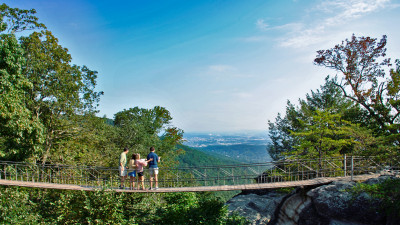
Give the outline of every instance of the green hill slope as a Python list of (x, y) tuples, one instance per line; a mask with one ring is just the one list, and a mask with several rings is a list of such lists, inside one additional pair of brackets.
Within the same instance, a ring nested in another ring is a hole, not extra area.
[[(219, 155), (220, 154), (211, 155), (196, 149), (183, 145), (179, 145), (178, 148), (182, 149), (186, 152), (178, 156), (179, 167), (200, 166), (223, 165), (233, 165), (238, 164), (238, 161)], [(239, 191), (221, 191), (219, 192), (212, 192), (211, 194), (215, 196), (225, 202), (232, 198), (234, 196), (241, 192)]]
[(186, 152), (185, 153), (178, 156), (179, 165), (180, 167), (197, 166), (202, 166), (223, 165), (231, 165), (238, 164), (239, 162), (230, 158), (228, 158), (219, 154), (214, 154), (214, 155), (206, 153), (196, 149), (183, 145), (179, 145), (178, 148), (182, 149)]
[(222, 157), (226, 159), (232, 159), (230, 160), (240, 161), (240, 163), (260, 163), (264, 162), (271, 161), (271, 159), (266, 149), (266, 145), (260, 145), (238, 144), (233, 145), (210, 145), (206, 147), (197, 148), (203, 152), (220, 158)]

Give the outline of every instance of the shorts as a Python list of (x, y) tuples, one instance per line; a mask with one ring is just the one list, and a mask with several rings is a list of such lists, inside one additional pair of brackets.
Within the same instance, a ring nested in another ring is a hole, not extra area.
[(150, 176), (157, 175), (158, 175), (159, 169), (160, 168), (149, 168), (149, 172)]
[(128, 176), (132, 177), (136, 177), (136, 171), (135, 171), (128, 173)]
[(138, 177), (143, 177), (144, 175), (143, 171), (141, 172), (137, 172)]
[(127, 176), (127, 170), (125, 167), (123, 171), (122, 170), (123, 167), (119, 166), (119, 175), (122, 177)]

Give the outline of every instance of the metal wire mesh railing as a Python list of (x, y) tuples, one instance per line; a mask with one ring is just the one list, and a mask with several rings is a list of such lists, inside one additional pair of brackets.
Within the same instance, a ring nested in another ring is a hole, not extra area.
[[(159, 188), (191, 187), (208, 186), (241, 185), (259, 183), (266, 183), (307, 180), (322, 177), (337, 177), (358, 175), (385, 170), (392, 170), (399, 171), (400, 165), (399, 161), (395, 159), (385, 160), (381, 160), (375, 157), (357, 157), (348, 157), (316, 159), (287, 159), (279, 161), (262, 163), (228, 165), (193, 167), (160, 167), (159, 171)], [(118, 168), (78, 166), (33, 164), (18, 162), (0, 161), (0, 179), (7, 180), (77, 185), (84, 187), (107, 188), (117, 188), (120, 184), (120, 178), (118, 175)], [(148, 185), (149, 172), (145, 169), (145, 181)], [(127, 178), (125, 186), (129, 186)]]

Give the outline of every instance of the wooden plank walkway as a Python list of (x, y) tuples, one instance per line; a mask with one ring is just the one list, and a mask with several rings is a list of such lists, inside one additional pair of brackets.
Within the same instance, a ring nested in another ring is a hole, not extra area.
[[(351, 180), (351, 177), (325, 177), (321, 178), (317, 178), (309, 180), (295, 181), (281, 182), (238, 185), (211, 186), (189, 187), (163, 188), (156, 190), (139, 190), (117, 189), (109, 189), (118, 192), (131, 192), (146, 193), (155, 192), (159, 193), (174, 192), (192, 192), (221, 191), (244, 190), (267, 189), (271, 189), (293, 187), (306, 186), (321, 185), (331, 183), (331, 182), (340, 180), (347, 181)], [(91, 191), (97, 190), (99, 188), (88, 187), (76, 185), (32, 182), (20, 181), (4, 180), (0, 179), (0, 185), (11, 186), (15, 186), (35, 188), (54, 189), (68, 190)], [(366, 175), (362, 175), (354, 176), (353, 179), (355, 181), (366, 180), (371, 178), (375, 178), (380, 176), (380, 174), (370, 174)]]

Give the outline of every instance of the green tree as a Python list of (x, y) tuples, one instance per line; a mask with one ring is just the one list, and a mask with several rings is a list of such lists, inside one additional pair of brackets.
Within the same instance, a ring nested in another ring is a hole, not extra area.
[[(1, 141), (3, 145), (0, 156), (12, 159), (24, 160), (30, 158), (34, 160), (41, 160), (44, 164), (59, 145), (81, 133), (80, 119), (82, 115), (94, 113), (102, 92), (95, 92), (97, 73), (84, 66), (82, 67), (71, 64), (71, 57), (67, 49), (59, 45), (57, 38), (53, 36), (51, 32), (47, 30), (44, 24), (38, 22), (35, 9), (23, 10), (16, 8), (11, 8), (3, 3), (0, 7), (0, 30), (2, 37), (2, 75), (2, 90), (5, 94), (2, 108)], [(19, 44), (15, 38), (14, 33), (28, 30), (40, 30), (32, 33), (28, 36), (22, 36)]]
[(294, 146), (296, 150), (292, 152), (289, 152), (289, 154), (295, 153), (296, 156), (304, 156), (308, 158), (317, 158), (321, 160), (324, 156), (335, 156), (340, 155), (340, 151), (344, 146), (351, 145), (353, 140), (347, 134), (346, 126), (351, 124), (347, 121), (342, 120), (340, 114), (334, 114), (328, 111), (320, 111), (318, 110), (313, 113), (315, 114), (302, 121), (301, 119), (304, 129), (292, 133), (294, 136), (299, 137), (299, 145)]
[(365, 155), (369, 154), (369, 151), (378, 141), (369, 133), (367, 129), (363, 129), (352, 123), (343, 119), (341, 115), (328, 110), (324, 111), (317, 110), (311, 115), (301, 122), (303, 125), (303, 129), (293, 132), (292, 135), (298, 138), (298, 144), (294, 146), (295, 150), (285, 153), (290, 157), (312, 159), (318, 159), (319, 171), (322, 171), (323, 167), (322, 160), (327, 157), (337, 157), (346, 153), (361, 155)]
[(4, 3), (0, 5), (0, 31), (10, 34), (15, 34), (13, 33), (29, 30), (41, 29), (47, 27), (43, 23), (39, 23), (37, 17), (33, 14), (37, 14), (35, 9), (26, 10), (17, 8), (11, 8)]
[(0, 186), (0, 224), (39, 224), (41, 219), (41, 215), (34, 210), (38, 207), (38, 204), (31, 201), (30, 195), (29, 191), (23, 188), (15, 187), (10, 188), (6, 186)]
[(58, 156), (52, 158), (52, 162), (68, 165), (72, 165), (76, 164), (92, 166), (107, 166), (115, 167), (115, 160), (119, 158), (115, 153), (119, 152), (120, 150), (112, 140), (117, 135), (116, 128), (112, 125), (108, 124), (106, 118), (99, 118), (92, 114), (86, 114), (75, 118), (75, 125), (74, 125), (76, 134), (68, 138), (69, 139), (60, 140), (58, 145), (54, 149), (53, 155)]
[(37, 22), (38, 18), (34, 16), (36, 10), (23, 10), (16, 8), (11, 8), (4, 4), (0, 6), (0, 97), (0, 139), (2, 146), (0, 146), (0, 158), (4, 158), (14, 160), (22, 160), (29, 156), (40, 153), (40, 145), (44, 142), (43, 133), (44, 127), (37, 118), (33, 117), (31, 111), (28, 106), (26, 98), (26, 93), (31, 89), (33, 85), (23, 73), (22, 68), (26, 65), (26, 61), (23, 56), (24, 52), (13, 33), (31, 29), (40, 28), (44, 28), (44, 25)]
[(178, 225), (189, 224), (208, 224), (212, 225), (235, 224), (239, 224), (243, 225), (249, 223), (244, 218), (236, 215), (228, 216), (227, 206), (223, 202), (218, 199), (214, 198), (207, 193), (202, 194), (188, 193), (172, 193), (165, 196), (164, 199), (166, 203), (165, 207), (158, 208), (156, 224), (174, 224)]
[(335, 85), (336, 79), (327, 77), (324, 84), (318, 89), (306, 95), (306, 99), (299, 99), (299, 106), (297, 106), (288, 101), (285, 116), (278, 114), (274, 122), (269, 121), (269, 135), (271, 142), (267, 147), (268, 152), (274, 160), (277, 160), (295, 152), (295, 146), (300, 146), (304, 140), (298, 135), (293, 134), (304, 132), (310, 126), (310, 122), (318, 113), (322, 114), (327, 113), (340, 115), (341, 119), (351, 122), (353, 124), (359, 124), (363, 126), (368, 126), (369, 122), (365, 118), (365, 112), (352, 102), (344, 97), (340, 89)]
[[(390, 77), (387, 81), (387, 86), (386, 86), (388, 94), (388, 102), (391, 106), (397, 110), (397, 113), (393, 116), (394, 120), (393, 124), (388, 125), (388, 129), (391, 130), (395, 130), (399, 131), (400, 129), (400, 115), (399, 117), (400, 111), (400, 60), (396, 60), (396, 69), (391, 69), (390, 72)], [(399, 144), (400, 134), (398, 133), (392, 132), (389, 136), (388, 134), (387, 140), (391, 143), (397, 143), (397, 147)]]
[(161, 156), (167, 155), (169, 157), (163, 157), (164, 165), (169, 165), (175, 161), (175, 156), (178, 152), (174, 151), (176, 145), (182, 142), (183, 131), (178, 128), (170, 126), (172, 118), (169, 111), (163, 107), (157, 106), (152, 109), (145, 109), (136, 107), (116, 113), (114, 118), (114, 122), (116, 129), (115, 137), (113, 141), (120, 149), (127, 147), (132, 150), (143, 155), (148, 153), (151, 146), (153, 146), (157, 149), (157, 153)]
[(297, 122), (297, 116), (293, 117), (289, 117), (294, 114), (299, 115), (295, 109), (294, 105), (287, 101), (286, 113), (284, 117), (279, 113), (275, 119), (275, 122), (268, 121), (269, 129), (268, 128), (269, 136), (271, 142), (267, 145), (267, 150), (269, 154), (273, 160), (278, 160), (284, 157), (286, 152), (289, 152), (293, 150), (293, 146), (297, 143), (291, 132), (298, 129)]
[(27, 37), (21, 37), (21, 44), (25, 51), (26, 64), (23, 68), (23, 72), (33, 85), (28, 94), (29, 106), (35, 117), (46, 127), (44, 148), (44, 152), (40, 159), (44, 164), (51, 154), (52, 149), (62, 141), (78, 134), (75, 123), (77, 116), (94, 112), (102, 92), (95, 92), (94, 89), (96, 84), (97, 72), (89, 69), (85, 66), (81, 67), (75, 65), (71, 65), (71, 56), (66, 48), (59, 45), (57, 40), (50, 31), (43, 31), (39, 32), (34, 32)]
[(400, 130), (399, 121), (400, 114), (399, 97), (399, 85), (397, 72), (392, 69), (389, 77), (384, 69), (391, 66), (390, 58), (386, 58), (386, 45), (387, 41), (385, 35), (378, 43), (376, 38), (364, 37), (357, 38), (353, 35), (350, 40), (347, 39), (333, 48), (326, 50), (319, 50), (315, 59), (315, 64), (336, 70), (343, 74), (341, 82), (335, 82), (345, 96), (361, 106), (368, 112), (369, 120), (372, 120), (379, 125), (375, 131), (376, 133), (390, 136), (393, 144), (399, 147), (399, 134)]
[(40, 145), (43, 141), (42, 133), (44, 128), (37, 118), (33, 117), (31, 112), (27, 105), (26, 98), (27, 91), (32, 87), (32, 83), (28, 79), (22, 75), (22, 67), (25, 63), (23, 56), (23, 51), (21, 47), (18, 43), (14, 35), (10, 34), (0, 34), (0, 110), (0, 133), (3, 143), (3, 147), (0, 151), (0, 157), (15, 160), (21, 160), (24, 156), (31, 155), (38, 153), (40, 149)]

